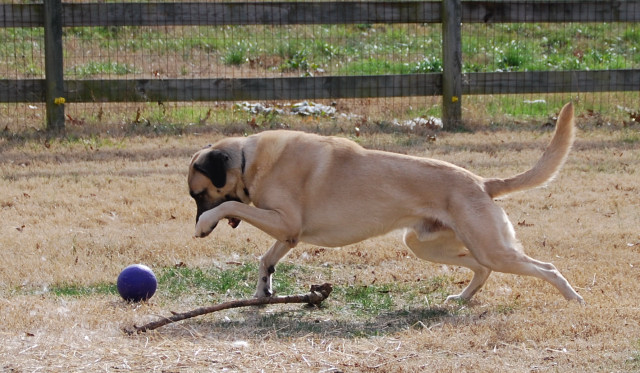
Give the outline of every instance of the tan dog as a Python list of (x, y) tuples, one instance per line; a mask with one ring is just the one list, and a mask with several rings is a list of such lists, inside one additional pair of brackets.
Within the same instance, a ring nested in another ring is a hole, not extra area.
[(197, 203), (196, 237), (205, 237), (214, 229), (220, 219), (227, 218), (234, 228), (242, 219), (272, 236), (276, 241), (261, 259), (256, 297), (272, 296), (271, 277), (279, 260), (300, 242), (329, 247), (338, 247), (354, 243), (398, 229), (405, 229), (404, 242), (419, 258), (440, 263), (467, 267), (474, 271), (473, 279), (462, 292), (446, 299), (468, 300), (480, 289), (492, 271), (504, 272), (538, 277), (554, 285), (566, 299), (583, 302), (582, 298), (552, 264), (535, 260), (524, 254), (505, 211), (492, 201), (495, 197), (540, 186), (552, 179), (562, 166), (572, 145), (574, 134), (573, 107), (567, 103), (560, 113), (554, 137), (543, 155), (532, 169), (510, 178), (484, 178), (447, 162), (366, 149), (344, 138), (328, 137), (289, 131), (269, 131), (247, 137), (225, 139), (196, 153), (192, 158), (188, 176), (190, 193)]

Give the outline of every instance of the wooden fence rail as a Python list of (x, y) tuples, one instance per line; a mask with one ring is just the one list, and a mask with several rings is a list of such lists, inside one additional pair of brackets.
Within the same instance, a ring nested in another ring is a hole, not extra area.
[[(435, 96), (442, 95), (442, 73), (421, 74), (360, 76), (297, 77), (271, 78), (169, 79), (65, 80), (65, 102), (140, 102), (270, 100), (324, 99), (390, 97)], [(467, 73), (462, 75), (462, 95), (548, 93), (577, 92), (618, 92), (640, 91), (640, 69), (628, 70), (500, 72), (484, 73)], [(21, 79), (17, 80), (0, 80), (0, 102), (45, 102), (46, 83), (45, 79)]]
[[(56, 129), (64, 126), (64, 102), (191, 101), (234, 100), (291, 100), (298, 99), (421, 96), (443, 95), (444, 126), (454, 125), (461, 120), (461, 99), (463, 95), (569, 92), (640, 91), (640, 69), (593, 71), (548, 71), (526, 72), (462, 73), (461, 23), (590, 22), (640, 22), (640, 0), (616, 1), (567, 1), (557, 2), (539, 1), (462, 1), (458, 0), (382, 2), (378, 1), (181, 3), (64, 3), (59, 0), (46, 0), (44, 4), (0, 4), (0, 27), (45, 27), (46, 79), (0, 80), (0, 102), (47, 102), (47, 127)], [(443, 73), (395, 75), (236, 79), (220, 78), (185, 79), (65, 80), (62, 73), (62, 28), (80, 26), (124, 26), (223, 25), (356, 24), (361, 23), (443, 23)]]
[[(293, 24), (347, 24), (370, 23), (441, 23), (444, 1), (401, 1), (397, 2), (365, 1), (277, 2), (179, 3), (63, 3), (60, 15), (63, 27), (84, 26), (116, 26), (239, 25), (264, 24), (278, 25)], [(506, 0), (502, 1), (460, 1), (460, 7), (463, 23), (495, 23), (550, 22), (554, 23), (577, 22), (640, 22), (640, 2), (635, 0), (610, 1), (606, 0), (539, 1)], [(44, 23), (44, 9), (42, 4), (0, 4), (0, 27), (42, 27)]]

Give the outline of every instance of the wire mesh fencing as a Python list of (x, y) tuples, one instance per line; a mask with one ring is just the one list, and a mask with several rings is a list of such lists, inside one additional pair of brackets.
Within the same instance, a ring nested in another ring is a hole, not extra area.
[[(439, 74), (443, 71), (442, 50), (443, 30), (436, 10), (440, 2), (322, 2), (310, 1), (241, 3), (202, 1), (198, 3), (122, 0), (105, 2), (63, 1), (63, 27), (64, 77), (69, 96), (65, 104), (65, 125), (104, 125), (176, 127), (214, 125), (227, 125), (259, 119), (255, 125), (281, 127), (302, 115), (347, 123), (405, 123), (413, 118), (441, 116), (442, 104)], [(486, 2), (465, 1), (461, 29), (462, 84), (469, 91), (460, 98), (466, 123), (486, 123), (546, 119), (569, 99), (603, 123), (629, 123), (640, 110), (640, 28), (637, 21), (640, 6), (638, 1), (625, 2), (630, 21), (591, 2), (569, 2), (571, 13), (550, 15), (547, 23), (539, 5), (549, 1), (501, 1), (487, 8)], [(13, 83), (28, 81), (36, 85), (45, 78), (45, 56), (39, 3), (14, 0), (0, 3), (0, 39), (0, 88), (5, 84), (5, 91), (0, 97), (0, 131), (43, 127), (45, 110), (41, 97), (21, 98), (21, 89), (12, 94)], [(596, 79), (597, 87), (571, 82), (569, 90), (557, 86), (591, 71), (603, 71)], [(618, 19), (601, 21), (609, 11)], [(531, 75), (537, 72), (557, 72), (553, 75)], [(476, 9), (482, 2), (484, 18)], [(234, 6), (245, 6), (241, 15)], [(138, 14), (126, 6), (138, 6)], [(620, 74), (605, 75), (609, 70)]]

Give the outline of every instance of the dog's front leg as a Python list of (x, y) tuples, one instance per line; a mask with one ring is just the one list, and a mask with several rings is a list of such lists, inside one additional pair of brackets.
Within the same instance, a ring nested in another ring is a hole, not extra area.
[(265, 297), (269, 297), (273, 295), (272, 284), (272, 276), (275, 271), (276, 264), (289, 252), (292, 247), (289, 242), (276, 241), (266, 253), (261, 257), (259, 267), (259, 275), (256, 292), (254, 296), (257, 298)]
[(248, 223), (259, 229), (280, 241), (287, 242), (290, 247), (295, 247), (299, 240), (301, 229), (301, 219), (296, 204), (293, 208), (265, 209), (259, 208), (235, 201), (227, 201), (212, 209), (201, 214), (196, 225), (195, 237), (205, 237), (214, 229), (220, 219), (227, 218), (234, 218)]

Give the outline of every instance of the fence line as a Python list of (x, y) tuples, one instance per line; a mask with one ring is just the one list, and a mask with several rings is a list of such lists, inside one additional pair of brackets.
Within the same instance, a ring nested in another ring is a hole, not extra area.
[[(354, 76), (259, 78), (183, 79), (161, 79), (65, 80), (64, 98), (68, 102), (162, 102), (183, 101), (294, 100), (309, 98), (322, 99), (389, 97), (442, 96), (442, 74), (436, 73), (421, 74)], [(548, 93), (577, 92), (609, 92), (638, 91), (640, 87), (640, 70), (626, 70), (574, 71), (543, 71), (468, 73), (462, 74), (462, 95)], [(44, 102), (46, 90), (45, 79), (21, 79), (17, 80), (0, 80), (0, 102)]]
[[(156, 26), (161, 25), (174, 26), (205, 25), (209, 26), (266, 24), (275, 25), (298, 24), (347, 24), (370, 23), (442, 23), (442, 4), (446, 1), (413, 1), (391, 2), (367, 1), (311, 2), (278, 2), (176, 3), (63, 3), (61, 12), (62, 27), (93, 26)], [(463, 23), (601, 22), (640, 22), (640, 2), (636, 0), (620, 1), (584, 1), (578, 0), (557, 2), (512, 0), (508, 1), (464, 1), (460, 2)], [(45, 24), (43, 4), (0, 4), (0, 27), (41, 27)]]
[[(64, 125), (64, 102), (194, 101), (231, 100), (287, 100), (291, 99), (423, 96), (443, 95), (443, 109), (445, 125), (454, 125), (461, 120), (461, 96), (470, 94), (572, 92), (640, 91), (640, 69), (589, 71), (555, 71), (472, 73), (462, 74), (461, 23), (562, 22), (640, 22), (640, 0), (620, 1), (566, 1), (562, 2), (478, 1), (443, 0), (439, 2), (408, 1), (392, 2), (349, 1), (345, 2), (191, 3), (116, 3), (62, 4), (60, 0), (47, 0), (44, 4), (0, 4), (0, 27), (45, 27), (45, 49), (46, 79), (0, 80), (0, 102), (47, 102), (47, 127), (61, 129)], [(223, 78), (181, 79), (88, 80), (62, 80), (62, 28), (77, 26), (136, 26), (294, 24), (356, 24), (360, 23), (443, 23), (443, 73), (363, 76), (326, 76), (322, 77), (234, 79)]]

